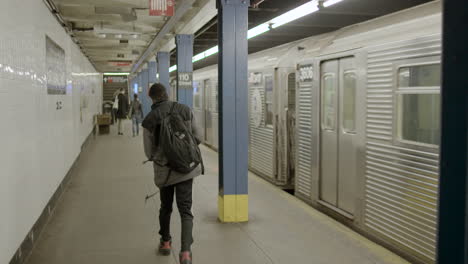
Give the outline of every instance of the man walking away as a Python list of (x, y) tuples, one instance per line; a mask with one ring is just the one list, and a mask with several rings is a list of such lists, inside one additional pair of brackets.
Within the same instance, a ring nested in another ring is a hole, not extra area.
[(117, 97), (118, 103), (118, 109), (116, 115), (116, 116), (118, 120), (118, 135), (123, 135), (122, 130), (122, 120), (126, 119), (127, 117), (128, 110), (129, 106), (128, 103), (128, 99), (123, 88), (120, 91), (120, 92)]
[(141, 102), (139, 101), (138, 96), (137, 94), (134, 94), (134, 99), (131, 104), (130, 107), (130, 111), (129, 116), (131, 117), (132, 121), (132, 127), (133, 137), (138, 136), (139, 134), (139, 126), (142, 121), (143, 117), (143, 114)]
[(174, 163), (180, 163), (180, 161), (171, 160), (168, 156), (166, 148), (168, 142), (163, 140), (166, 134), (164, 126), (168, 124), (167, 117), (172, 116), (180, 117), (183, 122), (182, 126), (193, 133), (177, 134), (177, 140), (190, 138), (196, 140), (196, 150), (188, 154), (199, 153), (198, 144), (201, 142), (195, 138), (196, 134), (193, 116), (191, 109), (184, 105), (174, 102), (168, 100), (168, 95), (164, 86), (158, 83), (152, 86), (149, 91), (149, 96), (153, 100), (152, 111), (146, 117), (142, 124), (144, 129), (143, 133), (145, 153), (149, 160), (153, 161), (154, 171), (154, 181), (160, 190), (161, 205), (159, 215), (160, 229), (159, 233), (161, 236), (158, 252), (163, 255), (170, 255), (171, 249), (170, 221), (171, 217), (173, 200), (175, 193), (177, 206), (181, 217), (181, 251), (179, 256), (181, 264), (192, 264), (192, 259), (191, 246), (193, 242), (192, 230), (193, 228), (193, 215), (191, 211), (192, 203), (192, 195), (193, 179), (202, 173), (202, 163), (196, 163), (195, 167), (188, 172), (182, 173), (174, 169)]

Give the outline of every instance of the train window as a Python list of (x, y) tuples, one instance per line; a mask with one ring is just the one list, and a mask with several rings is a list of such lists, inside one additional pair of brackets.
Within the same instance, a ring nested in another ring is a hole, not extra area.
[(294, 109), (295, 108), (296, 94), (296, 74), (294, 73), (290, 73), (288, 76), (288, 106), (290, 109)]
[(211, 111), (212, 104), (211, 95), (211, 81), (209, 80), (205, 80), (204, 88), (205, 100), (205, 110)]
[(199, 109), (201, 109), (201, 96), (199, 88), (199, 84), (198, 82), (194, 82), (193, 84), (193, 88), (194, 104), (194, 108)]
[(435, 146), (438, 146), (440, 142), (440, 90), (440, 64), (435, 64), (431, 65), (424, 65), (400, 68), (398, 72), (399, 77), (398, 88), (398, 109), (399, 113), (398, 117), (398, 135), (401, 140)]
[(273, 125), (273, 115), (274, 117), (273, 110), (273, 77), (271, 76), (265, 76), (265, 103), (266, 109), (265, 126), (269, 126)]
[(356, 128), (355, 124), (356, 118), (356, 91), (357, 81), (356, 72), (344, 72), (343, 79), (343, 120), (343, 128), (345, 132), (351, 133), (355, 132)]
[(216, 82), (215, 89), (213, 91), (213, 101), (214, 99), (213, 103), (214, 107), (213, 111), (216, 113), (218, 113), (219, 108), (218, 104), (219, 100), (218, 95), (219, 84), (217, 80)]
[(334, 74), (325, 74), (322, 78), (322, 108), (323, 106), (322, 113), (322, 125), (324, 129), (335, 130), (336, 122), (335, 123), (336, 117), (336, 88), (337, 90), (336, 83), (336, 78)]
[(440, 87), (440, 76), (441, 68), (440, 64), (434, 64), (432, 65), (424, 65), (408, 67), (404, 67), (399, 69), (399, 88), (410, 87)]
[(400, 123), (400, 138), (404, 140), (434, 145), (439, 145), (440, 137), (440, 94), (401, 94), (399, 100), (399, 108), (401, 112)]

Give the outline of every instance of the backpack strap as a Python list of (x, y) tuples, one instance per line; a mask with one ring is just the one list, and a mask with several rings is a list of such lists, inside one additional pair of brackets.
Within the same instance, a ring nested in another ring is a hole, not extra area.
[(172, 173), (172, 169), (169, 168), (169, 170), (165, 181), (163, 185), (164, 187), (169, 181), (170, 177)]
[(175, 106), (179, 103), (175, 102), (172, 102), (171, 109), (170, 107), (169, 115), (172, 115), (174, 112)]

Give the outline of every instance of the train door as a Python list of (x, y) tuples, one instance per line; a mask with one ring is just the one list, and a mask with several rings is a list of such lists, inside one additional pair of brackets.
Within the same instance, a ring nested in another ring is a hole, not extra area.
[(284, 68), (282, 69), (277, 69), (276, 72), (277, 79), (276, 80), (277, 89), (275, 89), (275, 104), (277, 104), (274, 124), (275, 128), (275, 136), (276, 142), (275, 146), (276, 150), (277, 168), (277, 184), (282, 186), (287, 189), (291, 189), (294, 185), (295, 169), (295, 108), (296, 75), (294, 69)]
[(355, 59), (351, 57), (326, 61), (321, 64), (321, 148), (320, 199), (327, 205), (337, 209), (345, 215), (349, 214), (353, 216), (355, 204), (355, 190), (357, 177), (356, 172), (356, 153), (355, 148), (357, 141), (355, 122), (356, 116), (356, 87), (357, 81), (355, 67)]
[(288, 83), (287, 87), (288, 91), (288, 100), (286, 121), (287, 137), (287, 149), (286, 153), (287, 157), (287, 171), (289, 182), (293, 187), (295, 183), (295, 164), (296, 130), (296, 75), (294, 72), (288, 74)]
[(198, 81), (194, 81), (193, 84), (193, 112), (195, 120), (195, 124), (197, 131), (197, 133), (201, 140), (205, 140), (205, 120), (204, 99), (203, 86), (202, 82)]

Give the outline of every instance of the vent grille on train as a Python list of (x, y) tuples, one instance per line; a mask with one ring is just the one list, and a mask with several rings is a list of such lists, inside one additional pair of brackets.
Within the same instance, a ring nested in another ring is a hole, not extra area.
[[(254, 172), (264, 177), (272, 178), (275, 174), (273, 161), (274, 157), (273, 136), (273, 129), (270, 127), (265, 127), (264, 115), (260, 126), (258, 128), (251, 120), (250, 125), (249, 134), (249, 161), (250, 169)], [(255, 89), (259, 89), (263, 102), (264, 102), (265, 94), (263, 87), (250, 87), (249, 90), (250, 94), (250, 98), (252, 98), (252, 94)], [(266, 110), (264, 104), (263, 105), (262, 111), (264, 114)]]
[(435, 36), (414, 41), (377, 48), (369, 52), (368, 63), (366, 134), (365, 201), (364, 224), (371, 232), (375, 232), (397, 246), (402, 247), (426, 260), (426, 262), (434, 262), (435, 258), (437, 214), (438, 154), (422, 150), (416, 150), (407, 146), (395, 144), (394, 137), (396, 114), (395, 105), (395, 72), (394, 63), (417, 58), (421, 58), (440, 55), (441, 49), (441, 39)]
[(313, 100), (312, 95), (312, 82), (306, 82), (301, 84), (300, 82), (297, 93), (296, 107), (297, 147), (296, 191), (298, 195), (304, 196), (307, 199), (311, 199), (312, 172), (311, 168), (312, 160), (312, 141), (313, 143), (312, 132), (313, 128), (312, 121), (312, 104)]

